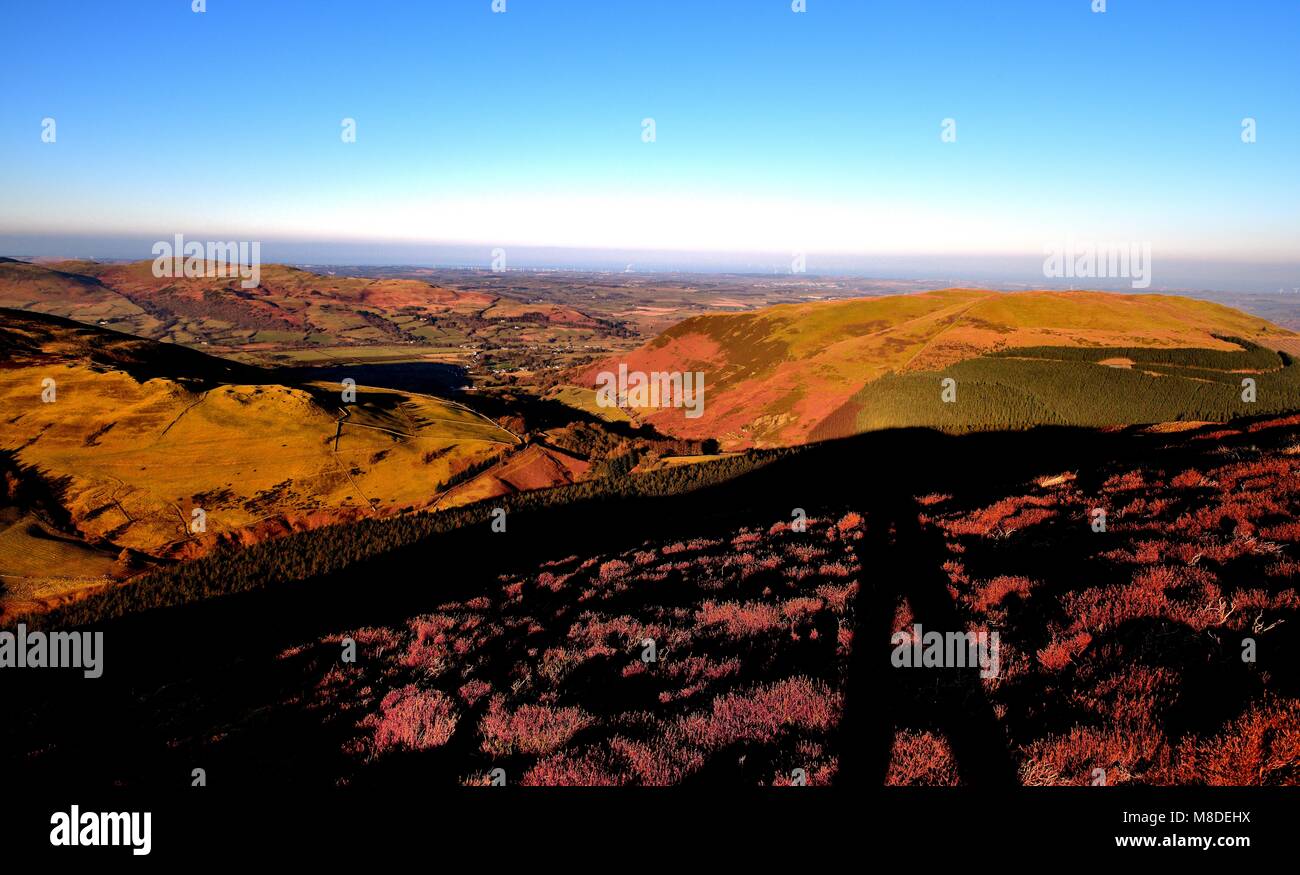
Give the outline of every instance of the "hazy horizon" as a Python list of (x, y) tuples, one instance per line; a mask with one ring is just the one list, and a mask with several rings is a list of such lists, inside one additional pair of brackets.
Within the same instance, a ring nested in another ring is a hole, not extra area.
[[(1090, 288), (1118, 291), (1200, 291), (1292, 293), (1300, 286), (1300, 262), (1242, 263), (1180, 259), (1157, 263), (1156, 281), (1147, 289), (1133, 289), (1130, 279), (1097, 277), (1070, 281), (1043, 277), (1043, 255), (860, 255), (825, 253), (804, 253), (802, 275), (808, 277), (851, 278), (1035, 288)], [(748, 274), (792, 277), (791, 256), (784, 253), (708, 252), (518, 246), (503, 247), (507, 270), (717, 274)], [(274, 239), (261, 241), (262, 261), (327, 268), (384, 266), (491, 270), (495, 246)], [(23, 258), (78, 258), (112, 260), (150, 260), (153, 242), (172, 240), (171, 235), (124, 237), (56, 236), (0, 234), (0, 256)], [(186, 240), (243, 239), (237, 235), (185, 234)]]

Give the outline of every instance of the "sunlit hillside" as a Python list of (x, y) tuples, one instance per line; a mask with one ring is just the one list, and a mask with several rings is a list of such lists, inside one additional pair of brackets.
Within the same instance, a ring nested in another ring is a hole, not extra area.
[[(777, 306), (753, 313), (709, 315), (684, 320), (635, 352), (605, 360), (581, 371), (576, 382), (591, 387), (598, 373), (626, 363), (630, 371), (703, 371), (706, 389), (703, 416), (686, 419), (681, 409), (640, 411), (646, 420), (667, 433), (689, 436), (712, 435), (731, 447), (786, 445), (807, 441), (828, 417), (843, 418), (840, 408), (865, 386), (889, 375), (934, 374), (928, 383), (934, 403), (939, 403), (939, 373), (952, 365), (1000, 351), (1034, 347), (1194, 348), (1227, 351), (1242, 348), (1227, 338), (1241, 338), (1266, 347), (1292, 342), (1296, 335), (1266, 321), (1215, 303), (1172, 296), (1043, 291), (1012, 293), (954, 289), (920, 294)], [(910, 424), (926, 424), (922, 413)]]

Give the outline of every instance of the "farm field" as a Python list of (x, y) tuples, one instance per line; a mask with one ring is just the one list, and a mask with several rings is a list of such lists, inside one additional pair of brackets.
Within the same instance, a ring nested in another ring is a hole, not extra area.
[(36, 264), (6, 258), (0, 261), (0, 306), (61, 316), (155, 340), (189, 346), (260, 365), (412, 361), (432, 354), (443, 360), (472, 364), (474, 349), (490, 347), (498, 355), (523, 356), (544, 346), (563, 348), (607, 341), (627, 334), (616, 322), (594, 318), (563, 304), (515, 300), (484, 291), (450, 289), (412, 278), (347, 276), (315, 273), (283, 265), (262, 265), (257, 288), (243, 289), (239, 277), (154, 277), (152, 261), (127, 262), (55, 261)]

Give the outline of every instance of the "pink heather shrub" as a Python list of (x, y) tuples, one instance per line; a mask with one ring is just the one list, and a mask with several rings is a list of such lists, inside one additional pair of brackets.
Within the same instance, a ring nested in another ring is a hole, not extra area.
[(799, 563), (805, 565), (811, 564), (812, 562), (828, 555), (827, 549), (817, 547), (809, 544), (795, 544), (788, 548), (787, 553), (792, 556)]
[(781, 616), (775, 606), (759, 602), (749, 602), (742, 604), (732, 601), (719, 604), (711, 601), (704, 601), (696, 615), (696, 621), (700, 626), (722, 625), (730, 637), (744, 637), (761, 633), (781, 625)]
[(402, 659), (402, 664), (410, 668), (420, 668), (431, 676), (441, 675), (456, 657), (463, 657), (490, 636), (489, 627), (480, 632), (476, 631), (482, 623), (481, 615), (469, 615), (461, 620), (444, 614), (434, 614), (409, 620), (408, 627), (415, 634)]
[[(661, 663), (657, 670), (664, 678), (683, 684), (679, 689), (662, 691), (659, 696), (659, 700), (664, 703), (688, 698), (701, 692), (721, 680), (739, 676), (743, 668), (739, 659), (733, 657), (721, 662), (716, 662), (705, 656), (690, 656), (683, 659), (673, 659)], [(636, 665), (643, 665), (638, 661)]]
[(1292, 427), (1300, 425), (1300, 414), (1286, 416), (1250, 424), (1246, 430), (1250, 433), (1254, 433), (1271, 429)]
[(1219, 442), (1229, 438), (1239, 436), (1241, 432), (1234, 429), (1221, 429), (1197, 435), (1192, 439), (1197, 440), (1211, 442)]
[(948, 574), (951, 583), (961, 586), (969, 584), (970, 580), (965, 571), (965, 566), (963, 562), (953, 559), (949, 559), (944, 562), (942, 566), (944, 571)]
[(503, 695), (493, 696), (479, 726), (484, 752), (499, 755), (518, 753), (541, 755), (552, 753), (566, 744), (579, 731), (592, 723), (592, 718), (577, 707), (554, 707), (543, 705), (524, 704), (512, 711), (506, 711)]
[(1000, 607), (1008, 596), (1015, 595), (1024, 600), (1033, 588), (1033, 582), (1026, 577), (998, 576), (979, 587), (970, 602), (974, 610), (984, 614), (993, 608)]
[(614, 559), (601, 564), (599, 570), (599, 576), (602, 581), (606, 582), (623, 578), (631, 568), (628, 563), (618, 559)]
[(589, 750), (580, 755), (572, 755), (567, 752), (561, 752), (541, 760), (524, 775), (520, 782), (521, 786), (617, 786), (627, 783), (627, 778), (621, 771), (612, 766), (608, 758), (597, 751)]
[(667, 786), (677, 784), (686, 776), (702, 767), (706, 760), (705, 751), (682, 744), (677, 733), (671, 729), (652, 742), (632, 740), (618, 735), (609, 742), (610, 749), (628, 763), (628, 768), (641, 784), (649, 786)]
[(781, 613), (787, 620), (794, 621), (810, 618), (822, 610), (825, 605), (819, 598), (799, 597), (787, 600), (780, 605)]
[(711, 713), (687, 715), (679, 721), (678, 728), (690, 744), (707, 749), (739, 741), (774, 742), (786, 729), (827, 730), (837, 723), (841, 706), (841, 697), (819, 682), (801, 676), (772, 683), (745, 694), (727, 694), (714, 699)]
[(592, 654), (579, 650), (575, 651), (562, 647), (546, 648), (542, 656), (538, 670), (538, 674), (553, 685), (559, 685), (569, 673), (588, 658)]
[(1296, 786), (1300, 781), (1300, 700), (1291, 699), (1254, 706), (1245, 714), (1225, 727), (1221, 733), (1211, 738), (1186, 740), (1178, 749), (1180, 778), (1187, 782), (1237, 786), (1282, 785)]
[(952, 519), (945, 520), (942, 524), (950, 535), (970, 535), (984, 537), (1003, 535), (1038, 524), (1057, 515), (1057, 511), (1053, 507), (1059, 500), (1053, 496), (1022, 496), (1007, 497), (983, 509)]
[(1140, 619), (1156, 619), (1168, 617), (1169, 599), (1163, 591), (1135, 583), (1128, 585), (1093, 588), (1077, 593), (1066, 593), (1061, 598), (1062, 605), (1069, 616), (1073, 618), (1072, 629), (1099, 632), (1113, 629), (1128, 621)]
[(852, 628), (842, 622), (838, 625), (837, 634), (837, 654), (841, 656), (848, 656), (852, 651), (852, 646), (854, 634)]
[(858, 584), (854, 582), (846, 585), (826, 584), (817, 587), (816, 593), (826, 604), (831, 611), (838, 614), (842, 614), (847, 610), (850, 600), (854, 598), (858, 591)]
[(1134, 777), (1142, 777), (1148, 772), (1155, 776), (1166, 773), (1171, 761), (1171, 751), (1163, 734), (1147, 724), (1139, 726), (1077, 726), (1065, 734), (1057, 734), (1033, 741), (1025, 748), (1020, 770), (1021, 781), (1026, 785), (1089, 785), (1093, 779), (1092, 769), (1101, 768), (1106, 770), (1107, 783), (1111, 785), (1126, 783)]
[(1283, 523), (1264, 527), (1260, 531), (1261, 536), (1270, 540), (1294, 543), (1300, 541), (1300, 521), (1290, 521)]
[(1059, 671), (1072, 662), (1085, 650), (1092, 640), (1091, 633), (1081, 632), (1063, 640), (1054, 641), (1042, 650), (1038, 651), (1038, 660), (1049, 671)]
[(464, 684), (459, 688), (458, 693), (463, 702), (471, 706), (486, 695), (490, 693), (492, 689), (491, 684), (479, 679), (471, 679)]
[(584, 612), (568, 630), (568, 639), (577, 647), (586, 648), (588, 656), (611, 655), (636, 647), (646, 638), (653, 638), (659, 641), (663, 638), (662, 629), (657, 625), (644, 625), (627, 615), (611, 618)]
[(341, 710), (350, 710), (354, 705), (350, 692), (361, 679), (361, 669), (354, 665), (347, 665), (334, 661), (329, 663), (329, 667), (314, 685), (314, 698), (317, 706), (337, 707)]
[(384, 627), (365, 627), (352, 632), (350, 636), (366, 653), (375, 658), (383, 658), (399, 650), (401, 646), (401, 639), (394, 630)]
[(571, 575), (557, 575), (549, 571), (540, 573), (537, 577), (536, 582), (539, 587), (555, 592), (559, 592), (563, 587), (563, 583), (569, 579)]
[(1181, 580), (1177, 570), (1169, 566), (1156, 566), (1138, 573), (1133, 579), (1134, 585), (1142, 589), (1155, 593), (1163, 593), (1176, 587)]
[(1154, 715), (1170, 707), (1178, 698), (1177, 692), (1180, 675), (1178, 671), (1160, 667), (1154, 668), (1137, 663), (1125, 666), (1124, 670), (1108, 674), (1090, 672), (1086, 668), (1081, 670), (1080, 678), (1096, 681), (1078, 685), (1070, 697), (1071, 704), (1077, 704), (1090, 713), (1103, 717), (1114, 724), (1142, 728), (1152, 723)]
[(895, 734), (890, 763), (885, 781), (888, 786), (957, 786), (959, 782), (957, 770), (948, 742), (943, 736), (927, 731), (900, 730)]
[(831, 578), (846, 578), (851, 577), (854, 573), (854, 568), (850, 565), (841, 561), (822, 563), (817, 571), (821, 576)]
[(1142, 489), (1146, 487), (1142, 472), (1138, 470), (1131, 470), (1111, 477), (1102, 485), (1102, 491), (1108, 493), (1123, 491), (1132, 491)]
[(892, 632), (904, 631), (910, 635), (914, 622), (914, 616), (909, 602), (904, 598), (899, 598), (895, 607), (895, 613), (892, 625)]
[(374, 727), (373, 746), (377, 754), (391, 749), (422, 750), (442, 746), (452, 737), (459, 719), (453, 700), (437, 690), (423, 690), (414, 685), (407, 685), (386, 694), (381, 703), (381, 711), (372, 722)]
[(1300, 610), (1300, 596), (1295, 589), (1285, 589), (1273, 595), (1262, 589), (1252, 589), (1250, 590), (1238, 590), (1232, 595), (1231, 604), (1238, 612), (1253, 612), (1293, 610)]
[(1300, 561), (1292, 560), (1285, 560), (1276, 563), (1272, 563), (1265, 568), (1265, 574), (1271, 577), (1293, 578), (1300, 577)]

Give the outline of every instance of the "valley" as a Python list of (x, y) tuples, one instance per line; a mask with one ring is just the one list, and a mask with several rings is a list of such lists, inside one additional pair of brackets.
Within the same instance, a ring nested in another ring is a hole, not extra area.
[[(411, 277), (325, 275), (269, 264), (255, 290), (234, 289), (235, 279), (151, 277), (147, 264), (45, 263), (0, 262), (0, 298), (25, 309), (5, 309), (0, 327), (0, 448), (9, 454), (13, 493), (35, 490), (49, 496), (40, 509), (13, 502), (5, 512), (0, 555), (4, 615), (46, 610), (157, 568), (323, 526), (469, 505), (529, 491), (672, 469), (755, 448), (794, 446), (882, 429), (921, 426), (953, 431), (1220, 420), (1300, 407), (1300, 383), (1288, 353), (1300, 338), (1263, 320), (1213, 303), (1159, 295), (941, 290), (880, 297), (764, 304), (806, 291), (800, 284), (760, 283), (746, 296), (722, 280), (693, 305), (745, 308), (686, 317), (652, 336), (612, 292), (589, 316), (576, 305), (609, 282), (596, 276), (549, 304), (494, 276), (487, 289), (449, 288)], [(696, 377), (705, 390), (688, 405), (655, 409), (613, 406), (596, 391), (603, 378), (630, 368)], [(636, 283), (629, 293), (662, 316), (687, 305), (691, 290), (669, 278), (659, 298)], [(552, 348), (532, 365), (496, 368), (497, 356)], [(1240, 401), (1243, 374), (1255, 382), (1255, 401)], [(945, 403), (939, 388), (951, 379), (956, 403)], [(41, 394), (46, 384), (57, 388), (51, 404)]]

